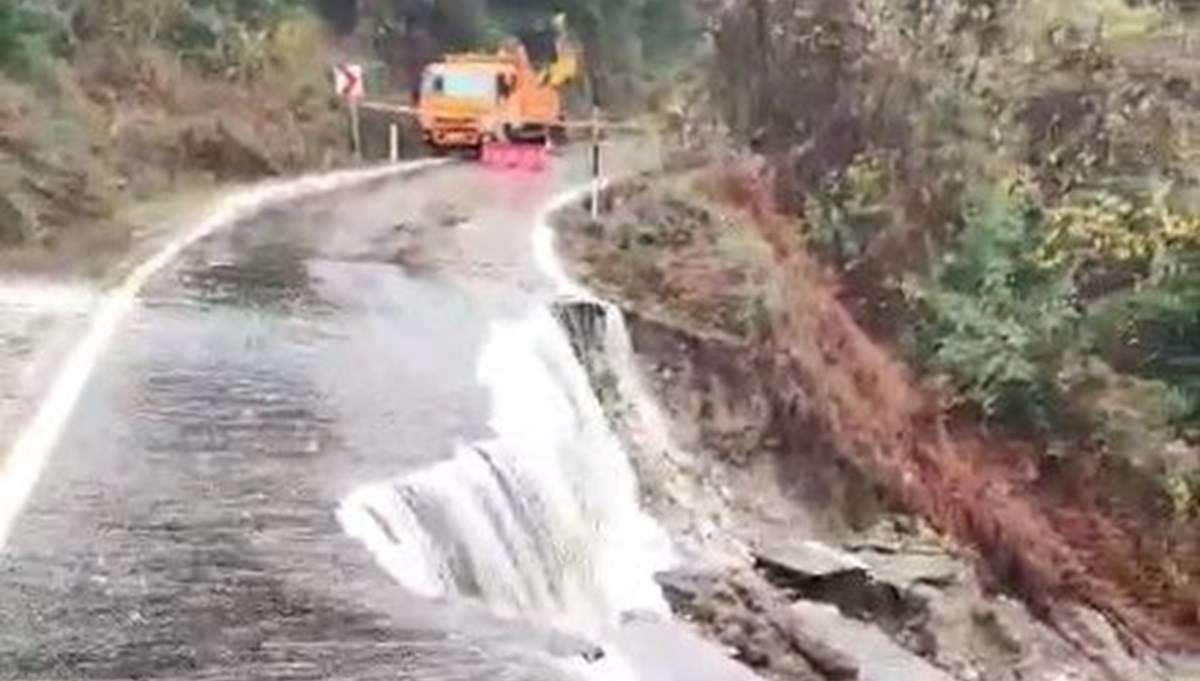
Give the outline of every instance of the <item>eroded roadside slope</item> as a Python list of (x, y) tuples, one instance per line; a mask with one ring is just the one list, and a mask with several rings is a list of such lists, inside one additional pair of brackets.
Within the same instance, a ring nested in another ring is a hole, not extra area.
[[(838, 570), (796, 558), (798, 539), (817, 538), (857, 550), (874, 582), (888, 585), (887, 596), (868, 596), (876, 606), (858, 609), (829, 588), (815, 600), (833, 603), (852, 618), (880, 620), (878, 601), (917, 595), (917, 614), (891, 611), (883, 625), (894, 640), (961, 678), (1053, 678), (1063, 673), (1089, 678), (1153, 678), (1165, 673), (1150, 662), (1145, 643), (1188, 649), (1198, 640), (1195, 534), (1148, 513), (1118, 486), (1132, 473), (1086, 462), (1048, 471), (1028, 447), (946, 419), (937, 394), (922, 385), (886, 346), (874, 341), (839, 300), (837, 284), (808, 256), (796, 225), (698, 187), (693, 177), (627, 184), (608, 196), (608, 217), (597, 225), (581, 213), (569, 213), (561, 220), (560, 241), (579, 275), (627, 310), (632, 340), (683, 447), (697, 453), (687, 464), (664, 464), (664, 457), (641, 457), (646, 482), (648, 502), (677, 530), (701, 548), (719, 543), (745, 546), (763, 575), (764, 554), (781, 545), (810, 588)], [(705, 596), (731, 600), (690, 580), (675, 605), (765, 673), (781, 678), (809, 678), (822, 671), (810, 649), (801, 672), (773, 658), (763, 636), (781, 627), (704, 609)], [(927, 562), (915, 575), (881, 576), (915, 555), (937, 555), (954, 577), (940, 580)], [(900, 541), (875, 541), (880, 528), (905, 528)], [(740, 600), (749, 612), (769, 610), (752, 595)], [(1025, 605), (984, 596), (997, 592), (1012, 594)], [(756, 593), (734, 578), (733, 593)], [(911, 513), (919, 519), (895, 519), (888, 511)], [(706, 509), (683, 508), (705, 498)]]

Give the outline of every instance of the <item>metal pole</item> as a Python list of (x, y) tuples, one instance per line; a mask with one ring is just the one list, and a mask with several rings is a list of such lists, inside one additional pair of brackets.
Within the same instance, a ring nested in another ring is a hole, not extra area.
[(351, 129), (353, 153), (356, 160), (362, 161), (361, 131), (358, 99), (352, 97), (349, 102), (350, 108)]
[(601, 179), (601, 155), (599, 121), (599, 106), (593, 106), (591, 124), (592, 142), (591, 165), (592, 178), (591, 197), (591, 218), (596, 221), (599, 217)]
[(389, 129), (389, 143), (390, 159), (393, 164), (399, 161), (399, 126), (395, 123), (391, 123)]

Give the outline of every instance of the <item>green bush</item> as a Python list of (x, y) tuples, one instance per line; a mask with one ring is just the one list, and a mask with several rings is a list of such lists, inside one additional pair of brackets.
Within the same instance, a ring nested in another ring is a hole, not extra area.
[(810, 243), (824, 256), (844, 269), (851, 269), (864, 257), (871, 242), (891, 224), (892, 208), (888, 205), (894, 182), (891, 159), (881, 154), (860, 154), (842, 174), (828, 184), (827, 190), (817, 193), (813, 198), (813, 209), (810, 213), (808, 237)]
[[(1061, 231), (1054, 226), (1062, 210), (1044, 211), (1039, 197), (1019, 183), (967, 189), (960, 211), (961, 221), (931, 275), (907, 286), (917, 311), (917, 356), (927, 369), (947, 376), (966, 398), (989, 417), (1043, 431), (1063, 426), (1064, 396), (1087, 378), (1078, 369), (1084, 356), (1094, 354), (1119, 371), (1161, 384), (1153, 406), (1143, 403), (1146, 418), (1153, 410), (1165, 411), (1165, 425), (1193, 438), (1200, 430), (1200, 266), (1200, 254), (1163, 249), (1134, 282), (1122, 275), (1120, 285), (1084, 306), (1079, 286), (1086, 286), (1093, 295), (1100, 288), (1095, 281), (1108, 246), (1119, 252), (1129, 250), (1100, 217), (1089, 217), (1089, 230), (1101, 236), (1061, 258)], [(1158, 240), (1162, 225), (1139, 222), (1128, 230)]]
[(1200, 271), (1190, 271), (1155, 284), (1129, 290), (1113, 296), (1096, 305), (1088, 322), (1098, 350), (1114, 366), (1139, 376), (1162, 381), (1174, 392), (1178, 407), (1173, 415), (1172, 424), (1184, 432), (1200, 435)]
[(164, 2), (176, 2), (179, 8), (170, 15), (165, 32), (159, 39), (160, 44), (178, 53), (184, 60), (209, 72), (241, 80), (255, 80), (277, 70), (286, 71), (288, 76), (295, 76), (300, 49), (306, 51), (307, 62), (320, 57), (320, 37), (314, 17), (304, 10), (308, 4), (302, 0), (194, 0), (178, 5), (179, 0), (160, 0)]
[(1064, 371), (1077, 345), (1080, 315), (1075, 303), (1074, 286), (1067, 270), (1048, 268), (1035, 257), (1042, 214), (1037, 198), (1020, 185), (997, 184), (968, 190), (963, 201), (962, 218), (953, 243), (928, 279), (906, 286), (919, 311), (917, 336), (919, 358), (928, 370), (944, 375), (989, 418), (1045, 432), (1058, 421), (1065, 392)]
[(1193, 522), (1200, 518), (1200, 470), (1188, 470), (1174, 473), (1168, 478), (1167, 487), (1172, 504), (1172, 510), (1175, 517), (1181, 521)]
[(0, 71), (16, 77), (29, 77), (49, 54), (49, 41), (53, 26), (50, 15), (25, 0), (0, 0)]

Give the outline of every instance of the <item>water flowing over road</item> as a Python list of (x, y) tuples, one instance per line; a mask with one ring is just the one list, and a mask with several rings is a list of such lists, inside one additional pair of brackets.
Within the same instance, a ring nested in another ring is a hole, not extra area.
[(608, 429), (568, 335), (551, 305), (561, 294), (531, 246), (537, 210), (584, 175), (583, 159), (568, 157), (547, 174), (505, 173), (470, 165), (450, 165), (382, 179), (264, 209), (191, 243), (147, 278), (98, 357), (80, 399), (0, 554), (0, 679), (487, 679), (620, 678), (619, 654), (588, 664), (624, 612), (662, 608), (649, 574), (670, 557), (664, 538), (636, 506), (636, 485), (626, 457)]

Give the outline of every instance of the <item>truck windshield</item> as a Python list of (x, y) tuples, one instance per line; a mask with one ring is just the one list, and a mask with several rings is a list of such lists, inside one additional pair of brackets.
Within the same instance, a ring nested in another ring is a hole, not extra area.
[(427, 72), (423, 86), (423, 92), (456, 97), (491, 100), (496, 99), (496, 79), (493, 74), (477, 72), (467, 72), (448, 70), (440, 70)]

